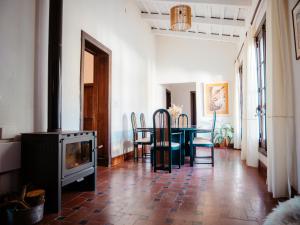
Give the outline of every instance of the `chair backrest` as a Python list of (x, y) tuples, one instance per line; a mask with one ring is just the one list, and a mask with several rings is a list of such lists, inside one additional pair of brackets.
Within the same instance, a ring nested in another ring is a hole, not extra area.
[(211, 131), (211, 141), (213, 144), (214, 140), (214, 136), (216, 123), (216, 111), (214, 111), (213, 114), (212, 128)]
[(166, 109), (159, 109), (155, 111), (153, 115), (153, 121), (154, 139), (154, 147), (171, 147), (171, 117), (169, 113)]
[(133, 141), (136, 141), (138, 139), (137, 126), (136, 116), (134, 112), (132, 112), (131, 115), (131, 120), (133, 135)]
[[(144, 113), (141, 113), (140, 116), (140, 123), (142, 128), (146, 128), (146, 125)], [(147, 132), (142, 132), (142, 136), (143, 138), (147, 137)]]
[(178, 125), (179, 128), (188, 127), (188, 118), (187, 114), (180, 114), (178, 118), (178, 123), (177, 121)]
[(144, 128), (146, 127), (145, 117), (144, 113), (141, 113), (140, 115), (140, 119), (141, 127)]

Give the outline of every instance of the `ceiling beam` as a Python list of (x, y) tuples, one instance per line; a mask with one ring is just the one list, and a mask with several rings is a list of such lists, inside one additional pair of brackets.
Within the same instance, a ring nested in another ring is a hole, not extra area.
[(148, 7), (146, 2), (145, 1), (141, 1), (141, 3), (145, 9), (146, 9), (147, 13), (151, 13), (151, 12)]
[(181, 32), (168, 30), (152, 29), (152, 31), (155, 35), (166, 36), (177, 37), (184, 38), (188, 38), (205, 40), (209, 40), (227, 42), (236, 43), (240, 40), (239, 39), (238, 37), (229, 36), (217, 35), (198, 33), (186, 32)]
[[(192, 17), (192, 23), (199, 24), (206, 24), (223, 25), (227, 26), (244, 27), (245, 25), (245, 21), (236, 20), (232, 20), (221, 18), (208, 18), (196, 17)], [(153, 21), (168, 21), (170, 20), (170, 16), (168, 15), (152, 14), (146, 13), (142, 13), (141, 15), (143, 19)]]
[(220, 5), (237, 7), (242, 8), (246, 8), (251, 6), (252, 2), (251, 0), (143, 0), (141, 1), (146, 1), (165, 2), (174, 3), (199, 4), (205, 4)]

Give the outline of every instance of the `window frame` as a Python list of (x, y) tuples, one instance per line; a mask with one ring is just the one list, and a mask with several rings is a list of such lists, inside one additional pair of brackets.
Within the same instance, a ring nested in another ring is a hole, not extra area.
[(243, 128), (242, 124), (243, 122), (243, 64), (241, 64), (238, 69), (239, 71), (239, 82), (240, 100), (239, 105), (240, 103), (240, 121), (241, 123), (240, 136), (242, 140)]
[(256, 52), (257, 66), (257, 70), (258, 100), (258, 104), (257, 111), (259, 126), (259, 150), (262, 154), (267, 155), (267, 134), (266, 123), (267, 125), (266, 118), (266, 107), (267, 103), (266, 98), (266, 33), (265, 22), (264, 22), (259, 30), (259, 31), (256, 37)]

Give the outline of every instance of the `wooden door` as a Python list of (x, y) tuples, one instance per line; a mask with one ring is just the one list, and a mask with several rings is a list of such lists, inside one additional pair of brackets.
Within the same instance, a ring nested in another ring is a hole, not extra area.
[(191, 91), (190, 93), (191, 105), (191, 125), (197, 125), (197, 117), (196, 102), (196, 93), (195, 91)]
[(108, 74), (109, 70), (109, 66), (108, 65), (109, 61), (108, 55), (104, 54), (97, 54), (95, 57), (95, 80), (97, 83), (97, 98), (98, 100), (96, 113), (97, 125), (97, 132), (98, 154), (98, 162), (100, 165), (107, 166), (109, 165), (109, 148), (108, 144), (109, 134), (108, 126), (109, 118), (109, 78)]
[(98, 97), (95, 95), (96, 89), (95, 85), (94, 83), (90, 83), (88, 84), (84, 84), (84, 124), (83, 129), (86, 130), (97, 130), (97, 115), (95, 109), (97, 109), (97, 99), (94, 97)]
[(170, 106), (171, 108), (171, 93), (167, 88), (166, 91), (166, 108), (167, 110)]

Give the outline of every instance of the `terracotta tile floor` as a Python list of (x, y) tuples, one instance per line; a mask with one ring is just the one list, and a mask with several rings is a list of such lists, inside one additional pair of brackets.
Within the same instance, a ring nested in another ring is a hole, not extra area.
[(126, 225), (239, 225), (255, 225), (262, 224), (265, 217), (275, 205), (276, 201), (272, 199), (266, 188), (265, 181), (255, 168), (250, 168), (240, 161), (240, 151), (232, 150), (216, 150), (216, 160), (214, 169), (209, 165), (195, 165), (192, 169), (188, 163), (188, 158), (184, 167), (180, 169), (174, 168), (171, 174), (160, 171), (156, 173), (152, 172), (150, 162), (142, 162), (136, 163), (130, 161), (112, 168), (98, 168), (97, 192), (69, 192), (63, 193), (63, 211), (59, 214), (47, 214), (42, 224), (51, 224)]

